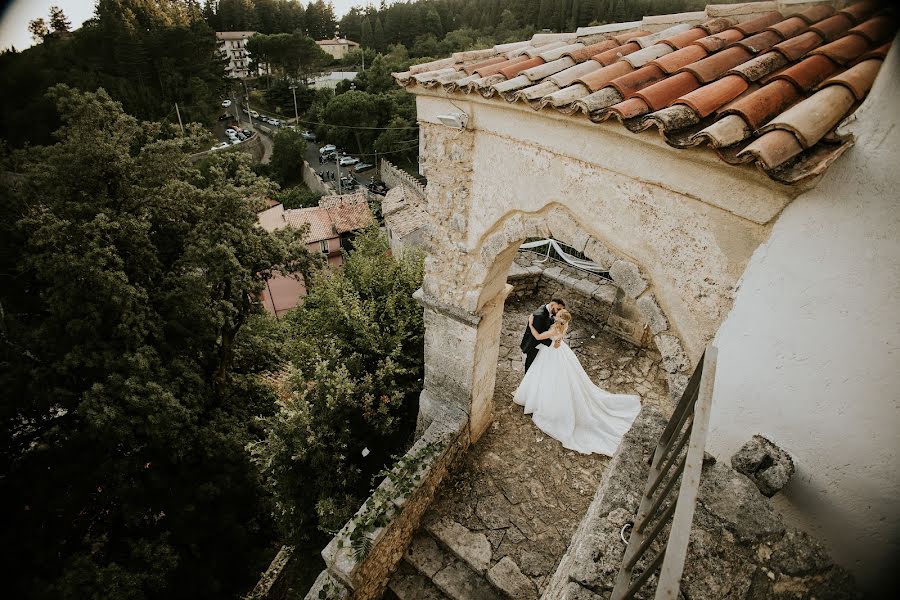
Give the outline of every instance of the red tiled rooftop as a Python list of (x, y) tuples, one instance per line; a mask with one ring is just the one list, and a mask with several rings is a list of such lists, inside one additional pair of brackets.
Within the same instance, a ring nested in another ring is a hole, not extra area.
[[(801, 4), (799, 12), (753, 12), (754, 6), (748, 3), (741, 19), (719, 17), (673, 25), (655, 32), (647, 23), (663, 21), (655, 17), (639, 28), (637, 23), (583, 28), (569, 34), (538, 34), (530, 41), (494, 47), (412, 67), (409, 72), (393, 74), (403, 86), (443, 87), (448, 93), (471, 94), (529, 104), (534, 110), (553, 109), (567, 114), (581, 113), (598, 123), (614, 116), (634, 133), (655, 125), (674, 148), (708, 144), (728, 163), (755, 162), (772, 178), (790, 184), (819, 173), (852, 142), (829, 134), (858, 106), (870, 89), (899, 25), (888, 3), (864, 1), (839, 9), (827, 3)], [(709, 15), (723, 14), (708, 8)]]

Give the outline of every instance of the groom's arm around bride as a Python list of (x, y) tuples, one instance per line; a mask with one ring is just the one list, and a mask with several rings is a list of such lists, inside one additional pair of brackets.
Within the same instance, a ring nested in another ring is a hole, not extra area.
[[(538, 353), (539, 344), (550, 345), (551, 340), (537, 340), (532, 334), (530, 328), (526, 322), (525, 331), (520, 345), (522, 352), (526, 355), (525, 370), (527, 372)], [(561, 301), (554, 300), (547, 304), (540, 307), (532, 314), (534, 327), (540, 333), (547, 331), (552, 326), (554, 321), (552, 312), (557, 305), (565, 306)]]

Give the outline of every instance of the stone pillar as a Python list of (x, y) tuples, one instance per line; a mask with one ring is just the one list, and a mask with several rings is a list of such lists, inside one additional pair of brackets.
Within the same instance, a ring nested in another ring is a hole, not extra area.
[(513, 286), (506, 285), (494, 298), (484, 304), (476, 314), (452, 305), (445, 304), (425, 295), (421, 289), (414, 296), (424, 306), (425, 334), (425, 378), (420, 400), (417, 433), (421, 433), (434, 421), (456, 420), (461, 411), (469, 419), (471, 442), (476, 442), (492, 421), (492, 401), (494, 388), (504, 301)]

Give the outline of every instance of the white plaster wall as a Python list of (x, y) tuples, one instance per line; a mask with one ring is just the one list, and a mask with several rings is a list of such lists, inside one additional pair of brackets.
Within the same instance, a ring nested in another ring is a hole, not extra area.
[(708, 449), (724, 461), (753, 434), (765, 435), (793, 455), (798, 473), (776, 501), (790, 522), (825, 539), (835, 559), (855, 572), (859, 582), (872, 591), (882, 589), (900, 557), (900, 360), (900, 135), (900, 80), (896, 43), (868, 100), (848, 128), (856, 135), (856, 145), (834, 164), (816, 188), (793, 201), (775, 223), (769, 241), (756, 251), (746, 270), (733, 308), (717, 334), (719, 361)]

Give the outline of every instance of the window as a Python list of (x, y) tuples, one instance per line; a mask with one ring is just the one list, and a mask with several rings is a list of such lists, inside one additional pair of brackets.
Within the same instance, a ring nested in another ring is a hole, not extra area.
[(327, 240), (324, 240), (320, 241), (320, 250), (323, 254), (327, 254), (329, 250), (328, 242)]

